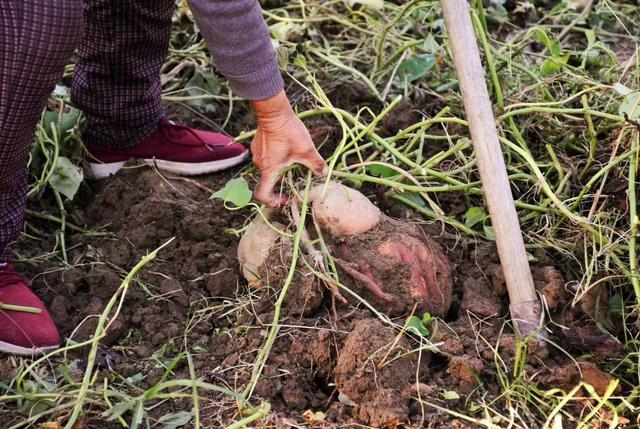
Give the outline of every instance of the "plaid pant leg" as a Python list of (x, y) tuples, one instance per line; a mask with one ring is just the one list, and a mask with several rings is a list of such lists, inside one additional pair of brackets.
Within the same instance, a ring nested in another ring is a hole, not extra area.
[(71, 93), (74, 103), (84, 111), (87, 121), (84, 136), (86, 140), (112, 148), (125, 148), (137, 144), (155, 130), (164, 112), (161, 101), (160, 69), (166, 59), (169, 42), (174, 0), (84, 0), (85, 32), (78, 56)]
[(0, 263), (8, 261), (10, 257), (9, 243), (15, 239), (21, 229), (26, 201), (28, 155), (33, 142), (35, 128), (47, 99), (57, 80), (61, 78), (65, 65), (79, 42), (78, 35), (82, 28), (82, 10), (80, 0), (0, 0)]

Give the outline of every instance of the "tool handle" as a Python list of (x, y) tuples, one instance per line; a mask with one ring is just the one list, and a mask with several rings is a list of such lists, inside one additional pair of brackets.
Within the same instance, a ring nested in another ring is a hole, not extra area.
[(486, 202), (496, 237), (497, 246), (509, 294), (511, 315), (520, 334), (525, 336), (535, 332), (541, 324), (541, 313), (525, 249), (521, 230), (500, 145), (479, 51), (473, 29), (467, 0), (441, 0), (444, 18), (471, 136)]

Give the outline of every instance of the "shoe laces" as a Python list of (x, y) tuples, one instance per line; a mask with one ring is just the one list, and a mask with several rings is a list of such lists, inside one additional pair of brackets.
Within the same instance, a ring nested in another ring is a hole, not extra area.
[[(185, 146), (195, 146), (202, 145), (209, 148), (209, 145), (193, 129), (186, 126), (177, 124), (165, 118), (160, 120), (158, 128), (162, 131), (167, 140), (175, 144)], [(197, 144), (179, 137), (185, 133), (188, 133), (196, 139), (199, 144)]]

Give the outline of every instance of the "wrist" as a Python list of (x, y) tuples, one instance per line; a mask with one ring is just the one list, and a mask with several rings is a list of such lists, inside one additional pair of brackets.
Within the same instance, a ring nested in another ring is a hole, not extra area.
[(250, 102), (251, 106), (255, 113), (258, 123), (261, 124), (269, 123), (285, 119), (295, 115), (284, 90), (283, 90), (274, 96), (267, 99), (259, 100), (254, 100)]

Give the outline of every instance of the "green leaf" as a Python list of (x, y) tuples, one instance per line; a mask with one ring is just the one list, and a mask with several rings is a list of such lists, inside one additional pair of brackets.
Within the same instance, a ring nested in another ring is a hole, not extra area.
[(428, 71), (436, 65), (436, 57), (432, 54), (417, 54), (402, 61), (398, 68), (397, 75), (401, 83), (408, 82), (412, 82), (426, 75)]
[(144, 374), (140, 372), (139, 372), (129, 376), (125, 379), (127, 384), (129, 384), (135, 386), (139, 385), (142, 381), (146, 378)]
[(633, 92), (630, 88), (618, 82), (613, 85), (614, 90), (619, 94), (623, 96), (625, 96), (630, 94)]
[(112, 420), (122, 416), (125, 413), (133, 410), (137, 403), (135, 400), (129, 400), (131, 401), (122, 402), (115, 405), (111, 407), (102, 413), (102, 416), (108, 419)]
[(546, 32), (542, 29), (540, 28), (536, 28), (535, 33), (536, 39), (546, 47), (550, 49), (551, 47), (552, 43)]
[(212, 198), (222, 199), (225, 203), (230, 203), (239, 208), (244, 207), (249, 204), (253, 195), (246, 181), (242, 178), (235, 178), (228, 181), (223, 188), (213, 194)]
[(405, 192), (400, 194), (408, 200), (423, 208), (431, 211), (430, 207), (427, 204), (424, 199), (420, 194), (412, 192)]
[(588, 48), (595, 44), (596, 40), (596, 36), (594, 30), (590, 29), (588, 29), (584, 32), (588, 42)]
[(569, 55), (565, 55), (557, 57), (548, 58), (543, 61), (540, 66), (540, 73), (544, 75), (552, 74), (558, 72), (563, 69), (569, 59)]
[(432, 53), (432, 54), (440, 52), (442, 48), (431, 34), (429, 34), (425, 39), (422, 45), (422, 50), (423, 50), (428, 53)]
[(304, 28), (302, 25), (298, 24), (288, 21), (281, 21), (269, 26), (269, 29), (272, 37), (277, 40), (281, 42), (286, 42), (291, 40), (298, 35), (302, 33)]
[[(215, 74), (204, 70), (196, 69), (194, 74), (190, 80), (186, 83), (186, 91), (189, 96), (196, 97), (210, 95), (216, 95), (220, 93), (221, 89), (221, 85), (219, 77)], [(187, 102), (193, 106), (205, 111), (210, 112), (215, 112), (215, 104), (206, 99), (192, 99)]]
[(191, 421), (192, 417), (192, 413), (184, 411), (180, 411), (178, 412), (170, 413), (165, 415), (158, 419), (158, 423), (163, 425), (160, 427), (163, 429), (176, 429), (183, 426), (187, 425)]
[(283, 46), (280, 46), (276, 47), (276, 52), (279, 70), (286, 70), (287, 66), (289, 63), (289, 52), (287, 48)]
[(443, 399), (448, 400), (456, 400), (460, 399), (460, 395), (456, 392), (455, 391), (443, 390), (441, 393)]
[(495, 232), (492, 226), (490, 225), (483, 225), (483, 228), (485, 235), (489, 240), (494, 241), (496, 240)]
[(624, 301), (622, 295), (619, 293), (615, 293), (610, 299), (607, 308), (608, 313), (612, 315), (622, 316), (624, 308)]
[(373, 164), (375, 165), (369, 165), (365, 169), (373, 175), (377, 177), (387, 178), (392, 177), (398, 174), (396, 171), (389, 167), (381, 165)]
[(639, 108), (640, 100), (640, 92), (633, 92), (627, 95), (626, 95), (619, 107), (618, 111), (620, 115), (627, 115), (631, 119), (637, 119), (640, 115), (640, 106)]
[(490, 5), (487, 7), (486, 12), (488, 19), (495, 21), (499, 23), (509, 23), (509, 13), (504, 6), (504, 1), (500, 0), (491, 0)]
[(549, 49), (553, 57), (559, 57), (561, 54), (561, 47), (559, 43), (551, 39), (543, 29), (537, 28), (535, 32), (535, 35), (538, 41), (544, 45), (545, 47)]
[(420, 336), (425, 337), (429, 335), (429, 331), (424, 325), (421, 319), (415, 316), (411, 316), (407, 321), (405, 325), (405, 330), (411, 332)]
[(69, 199), (72, 200), (77, 192), (83, 180), (83, 172), (81, 168), (71, 162), (68, 158), (61, 156), (58, 159), (52, 175), (49, 180), (49, 185), (55, 190)]
[(470, 207), (464, 215), (465, 222), (465, 226), (471, 228), (478, 223), (483, 222), (487, 215), (485, 211), (482, 207)]
[(42, 122), (43, 127), (50, 136), (51, 134), (51, 128), (50, 124), (53, 122), (62, 134), (72, 129), (77, 123), (81, 113), (80, 110), (68, 105), (64, 105), (64, 112), (57, 112), (49, 110), (46, 110), (43, 115)]
[(297, 55), (293, 62), (294, 65), (300, 68), (305, 69), (307, 66), (307, 60), (305, 56), (301, 55)]

